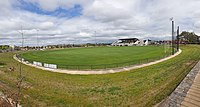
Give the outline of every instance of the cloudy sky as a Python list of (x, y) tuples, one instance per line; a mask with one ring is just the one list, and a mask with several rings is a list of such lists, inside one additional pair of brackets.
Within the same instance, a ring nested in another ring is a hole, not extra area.
[(39, 39), (39, 45), (57, 44), (80, 43), (111, 42), (119, 38), (124, 38), (135, 37), (143, 39), (170, 39), (171, 31), (171, 26), (170, 17), (174, 17), (176, 24), (180, 26), (182, 31), (193, 31), (198, 34), (200, 34), (200, 0), (0, 0), (0, 44), (19, 45), (21, 44), (21, 36), (18, 31), (20, 31), (22, 25), (25, 41), (25, 45), (37, 45), (37, 36)]

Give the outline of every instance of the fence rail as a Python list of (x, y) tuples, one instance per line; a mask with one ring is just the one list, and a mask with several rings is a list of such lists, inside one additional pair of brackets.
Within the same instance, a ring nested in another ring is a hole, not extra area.
[(58, 68), (70, 69), (83, 70), (83, 69), (86, 70), (102, 69), (118, 68), (125, 67), (133, 66), (147, 63), (161, 59), (170, 56), (168, 55), (164, 56), (163, 56), (151, 58), (141, 59), (143, 60), (132, 61), (120, 63), (107, 64), (91, 65), (58, 65)]

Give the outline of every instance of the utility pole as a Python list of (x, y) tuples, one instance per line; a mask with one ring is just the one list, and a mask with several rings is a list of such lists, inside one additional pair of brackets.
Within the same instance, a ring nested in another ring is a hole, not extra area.
[(177, 51), (179, 51), (179, 35), (180, 29), (178, 25), (177, 32)]
[(174, 51), (174, 22), (173, 18), (169, 19), (172, 21), (172, 44), (171, 42), (172, 46), (172, 54), (173, 56), (175, 52)]

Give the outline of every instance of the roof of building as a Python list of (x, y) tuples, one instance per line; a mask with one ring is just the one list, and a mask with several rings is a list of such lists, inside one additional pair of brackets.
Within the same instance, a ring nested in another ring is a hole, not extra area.
[(136, 38), (126, 38), (124, 39), (118, 39), (121, 40), (140, 40)]

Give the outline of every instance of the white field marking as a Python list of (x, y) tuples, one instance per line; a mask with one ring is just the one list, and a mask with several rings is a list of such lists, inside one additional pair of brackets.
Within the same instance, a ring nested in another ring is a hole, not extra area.
[(107, 74), (120, 72), (129, 71), (135, 69), (146, 67), (152, 65), (157, 64), (161, 62), (163, 62), (170, 59), (175, 57), (181, 53), (182, 53), (182, 50), (179, 50), (178, 52), (173, 55), (170, 56), (159, 60), (148, 63), (143, 64), (139, 65), (134, 65), (129, 67), (119, 68), (110, 69), (100, 70), (75, 70), (59, 69), (54, 69), (42, 67), (34, 65), (30, 63), (22, 62), (16, 57), (16, 55), (13, 56), (13, 58), (19, 62), (20, 62), (26, 65), (37, 68), (42, 70), (46, 70), (48, 71), (60, 73), (71, 74), (79, 74), (83, 75), (98, 74)]

